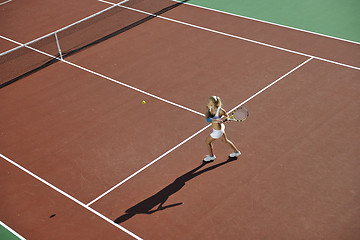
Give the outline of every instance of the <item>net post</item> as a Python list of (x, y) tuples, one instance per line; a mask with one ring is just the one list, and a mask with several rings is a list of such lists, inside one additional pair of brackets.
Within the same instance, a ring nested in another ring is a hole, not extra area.
[(58, 39), (57, 33), (55, 31), (55, 37), (58, 49), (61, 61), (62, 60), (63, 60), (62, 54), (60, 46)]

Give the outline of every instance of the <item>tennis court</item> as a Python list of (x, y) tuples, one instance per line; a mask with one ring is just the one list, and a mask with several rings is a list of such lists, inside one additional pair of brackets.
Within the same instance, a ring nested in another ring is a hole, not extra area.
[[(0, 220), (24, 239), (312, 239), (359, 239), (360, 133), (360, 46), (357, 42), (291, 28), (196, 5), (189, 1), (152, 0), (108, 1), (83, 0), (79, 1), (28, 1), (12, 0), (1, 5), (0, 61), (1, 65), (0, 94), (0, 185), (2, 190)], [(250, 111), (249, 119), (242, 123), (226, 123), (226, 133), (243, 153), (238, 159), (229, 158), (230, 148), (220, 141), (214, 143), (216, 159), (213, 163), (201, 164), (207, 152), (205, 141), (212, 128), (205, 120), (204, 113), (208, 98), (213, 95), (220, 96), (227, 111), (243, 105)]]

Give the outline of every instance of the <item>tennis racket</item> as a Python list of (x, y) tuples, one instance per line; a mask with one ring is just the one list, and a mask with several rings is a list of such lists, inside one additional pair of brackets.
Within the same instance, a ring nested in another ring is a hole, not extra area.
[(229, 114), (229, 118), (225, 119), (224, 122), (229, 121), (243, 122), (244, 121), (248, 118), (249, 114), (249, 111), (244, 107), (239, 107)]

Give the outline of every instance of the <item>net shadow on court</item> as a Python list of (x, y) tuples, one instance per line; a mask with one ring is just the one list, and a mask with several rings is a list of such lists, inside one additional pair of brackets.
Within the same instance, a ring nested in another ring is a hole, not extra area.
[(0, 79), (0, 88), (4, 87), (64, 59), (69, 57), (83, 50), (96, 45), (107, 40), (132, 29), (172, 10), (180, 6), (190, 0), (185, 0), (175, 3), (169, 0), (151, 1), (151, 9), (146, 9), (142, 12), (137, 12), (127, 9), (127, 7), (135, 7), (144, 0), (129, 1), (124, 6), (114, 5), (100, 12), (48, 35), (35, 40), (0, 54), (0, 63), (2, 67), (6, 72), (2, 73)]

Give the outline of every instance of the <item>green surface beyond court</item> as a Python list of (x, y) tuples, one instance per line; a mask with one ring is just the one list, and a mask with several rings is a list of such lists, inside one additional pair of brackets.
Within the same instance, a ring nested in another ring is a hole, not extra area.
[(19, 240), (19, 238), (14, 235), (4, 227), (1, 224), (0, 226), (0, 239), (3, 240)]
[(270, 22), (309, 31), (335, 37), (360, 43), (360, 0), (303, 0), (299, 1), (295, 0), (277, 0), (273, 1), (265, 0), (189, 0), (188, 3), (223, 11)]

